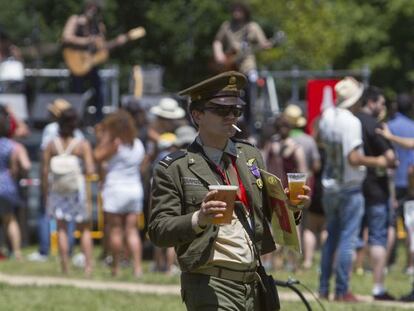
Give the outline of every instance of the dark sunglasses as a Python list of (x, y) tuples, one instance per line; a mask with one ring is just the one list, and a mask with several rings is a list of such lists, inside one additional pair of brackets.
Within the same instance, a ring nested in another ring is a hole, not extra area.
[(204, 110), (207, 110), (213, 113), (222, 117), (226, 117), (227, 116), (231, 113), (236, 117), (240, 117), (242, 114), (243, 113), (243, 109), (239, 107), (229, 106), (221, 106), (219, 107), (204, 107), (203, 111)]

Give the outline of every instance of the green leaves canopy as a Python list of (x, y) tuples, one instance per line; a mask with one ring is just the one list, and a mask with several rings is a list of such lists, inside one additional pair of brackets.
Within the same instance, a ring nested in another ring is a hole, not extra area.
[[(282, 45), (273, 49), (259, 53), (260, 65), (272, 69), (291, 69), (292, 65), (303, 69), (350, 68), (360, 68), (367, 63), (373, 72), (372, 81), (376, 85), (398, 91), (410, 88), (414, 80), (414, 40), (414, 2), (410, 0), (374, 0), (370, 1), (356, 0), (249, 0), (254, 20), (258, 21), (270, 38), (275, 29), (284, 29), (288, 40)], [(222, 21), (228, 18), (228, 6), (231, 1), (205, 0), (143, 0), (137, 1), (105, 0), (104, 16), (109, 38), (137, 26), (144, 26), (148, 32), (146, 37), (114, 52), (110, 61), (120, 64), (124, 77), (128, 76), (132, 64), (159, 64), (165, 67), (165, 75), (164, 84), (168, 90), (175, 91), (209, 75), (207, 64), (211, 56), (211, 43), (218, 28)], [(78, 0), (59, 1), (55, 0), (0, 0), (0, 25), (6, 29), (17, 44), (22, 47), (28, 46), (34, 43), (58, 43), (62, 29), (68, 16), (81, 11), (82, 7)], [(60, 52), (41, 58), (43, 64), (49, 66), (63, 66)], [(31, 66), (34, 59), (26, 58), (26, 66)]]

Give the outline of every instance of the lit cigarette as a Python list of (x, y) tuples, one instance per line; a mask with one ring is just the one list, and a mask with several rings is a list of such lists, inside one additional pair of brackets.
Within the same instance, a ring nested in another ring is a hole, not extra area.
[(242, 130), (234, 124), (232, 124), (232, 126), (236, 131), (241, 132), (242, 132)]

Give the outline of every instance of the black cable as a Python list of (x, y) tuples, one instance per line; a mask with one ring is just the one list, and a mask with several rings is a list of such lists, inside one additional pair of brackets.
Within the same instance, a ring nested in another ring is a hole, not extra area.
[(320, 306), (322, 310), (326, 311), (326, 310), (324, 306), (318, 298), (313, 292), (313, 291), (309, 289), (306, 285), (300, 282), (299, 280), (289, 277), (287, 281), (285, 281), (275, 280), (275, 284), (280, 286), (289, 288), (297, 294), (305, 305), (307, 309), (307, 310), (311, 310), (311, 308), (308, 302), (304, 296), (293, 284), (296, 284), (300, 285), (308, 291), (317, 302)]
[(312, 310), (309, 303), (304, 296), (293, 284), (295, 283), (299, 284), (299, 282), (295, 280), (282, 281), (278, 280), (274, 280), (275, 286), (287, 287), (288, 288), (295, 292), (300, 298), (308, 311), (312, 311)]
[(308, 288), (310, 287), (308, 287), (304, 284), (299, 282), (299, 286), (300, 285), (306, 289), (312, 296), (315, 300), (320, 306), (323, 311), (327, 311), (326, 310), (324, 306), (320, 300), (314, 293), (313, 291)]

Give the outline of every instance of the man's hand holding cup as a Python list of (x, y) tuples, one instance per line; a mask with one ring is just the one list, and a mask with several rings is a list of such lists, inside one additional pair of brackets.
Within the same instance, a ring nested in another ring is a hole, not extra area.
[(285, 188), (285, 193), (289, 199), (288, 200), (288, 205), (290, 209), (294, 212), (298, 212), (303, 210), (303, 208), (309, 206), (311, 200), (310, 195), (311, 191), (310, 187), (306, 185), (306, 181), (307, 173), (288, 173), (288, 182), (289, 188)]
[(208, 224), (220, 224), (231, 223), (232, 216), (234, 207), (234, 202), (236, 197), (238, 186), (222, 185), (213, 185), (209, 187), (210, 191), (207, 193), (201, 205), (198, 218), (198, 224), (200, 227), (204, 227)]

